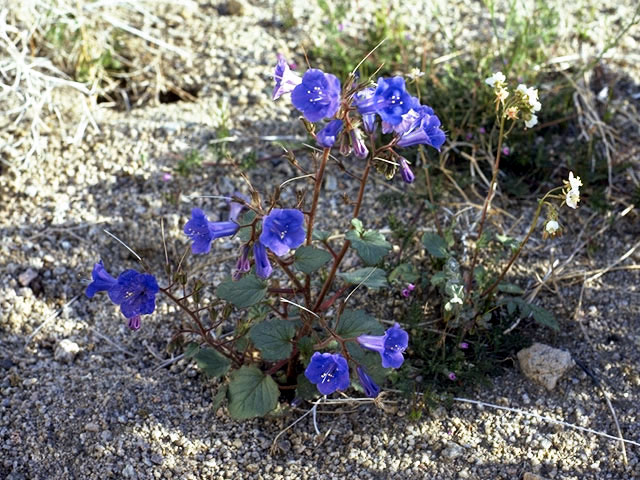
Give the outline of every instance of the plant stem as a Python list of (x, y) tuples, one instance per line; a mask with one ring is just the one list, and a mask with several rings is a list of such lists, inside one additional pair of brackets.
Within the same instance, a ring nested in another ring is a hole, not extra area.
[(478, 250), (477, 243), (481, 238), (483, 231), (489, 203), (496, 185), (501, 155), (502, 144), (504, 136), (504, 130), (505, 118), (504, 114), (500, 114), (501, 117), (497, 151), (492, 173), (492, 179), (490, 184), (488, 193), (485, 199), (478, 229), (478, 232), (475, 246), (466, 286), (467, 296), (468, 298), (471, 294), (473, 281), (473, 273), (477, 262)]
[(306, 245), (307, 246), (311, 244), (313, 236), (313, 229), (318, 200), (322, 184), (324, 173), (330, 152), (330, 148), (324, 148), (320, 166), (315, 176), (315, 182), (312, 203), (308, 219)]
[[(345, 239), (343, 246), (334, 261), (330, 272), (322, 287), (322, 288), (314, 305), (312, 311), (317, 312), (324, 298), (327, 294), (329, 290), (338, 268), (342, 261), (350, 245), (350, 241)], [(365, 169), (362, 175), (361, 182), (352, 218), (357, 218), (361, 208), (366, 184), (371, 167), (371, 156), (369, 156)]]
[(545, 201), (551, 193), (564, 187), (558, 187), (547, 192), (543, 198), (539, 202), (532, 222), (528, 232), (524, 239), (523, 239), (505, 267), (495, 282), (481, 293), (481, 297), (487, 296), (494, 291), (520, 254), (523, 248), (528, 241), (533, 232), (534, 231)]

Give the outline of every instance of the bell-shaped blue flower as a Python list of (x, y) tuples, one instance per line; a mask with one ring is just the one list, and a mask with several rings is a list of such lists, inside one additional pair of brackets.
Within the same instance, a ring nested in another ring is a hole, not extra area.
[(93, 298), (96, 293), (103, 291), (107, 291), (117, 283), (117, 280), (108, 273), (104, 267), (102, 260), (95, 264), (92, 273), (92, 282), (88, 286), (85, 292), (88, 298)]
[(378, 352), (381, 356), (382, 360), (382, 366), (385, 368), (399, 368), (402, 364), (404, 360), (403, 353), (406, 349), (408, 345), (408, 333), (404, 330), (397, 323), (392, 327), (386, 330), (384, 336), (362, 335), (357, 338), (358, 343), (364, 348)]
[(407, 161), (404, 157), (399, 157), (399, 165), (401, 176), (404, 182), (409, 183), (413, 183), (415, 176), (409, 165)]
[(336, 119), (331, 121), (321, 130), (317, 133), (316, 137), (317, 143), (321, 146), (325, 148), (330, 148), (336, 143), (337, 137), (341, 131), (343, 127), (343, 121), (339, 119)]
[(362, 90), (356, 94), (353, 102), (360, 112), (362, 116), (363, 125), (365, 132), (370, 134), (375, 132), (375, 128), (376, 118), (375, 110), (369, 113), (363, 113), (360, 109), (360, 104), (364, 108), (371, 104), (374, 95), (376, 90), (373, 86)]
[(275, 84), (273, 92), (273, 101), (283, 95), (292, 92), (294, 88), (302, 82), (302, 77), (296, 73), (292, 72), (287, 62), (283, 56), (279, 54), (277, 63), (276, 65), (274, 75)]
[(377, 87), (372, 97), (365, 100), (359, 101), (356, 105), (361, 115), (376, 113), (380, 115), (382, 121), (394, 126), (399, 124), (402, 120), (402, 116), (408, 112), (415, 104), (413, 97), (406, 90), (404, 78), (398, 76), (387, 79), (380, 77), (378, 81)]
[(267, 278), (272, 274), (273, 269), (269, 260), (265, 246), (260, 242), (255, 242), (253, 249), (254, 257), (255, 261), (256, 273), (260, 278)]
[(307, 379), (312, 383), (316, 385), (320, 393), (324, 395), (329, 395), (338, 390), (346, 390), (350, 385), (350, 379), (348, 363), (344, 357), (339, 354), (323, 353), (315, 352), (312, 357), (309, 364), (304, 373)]
[(135, 331), (139, 329), (141, 326), (141, 318), (140, 314), (130, 318), (128, 322), (128, 325), (130, 329)]
[[(229, 209), (229, 220), (236, 222), (238, 217), (244, 208), (245, 206), (243, 203), (234, 201), (233, 199), (228, 200)], [(248, 204), (250, 201), (249, 197), (239, 192), (235, 192), (233, 196), (242, 200)]]
[(210, 222), (202, 210), (195, 207), (192, 211), (192, 218), (184, 225), (184, 232), (192, 241), (192, 253), (197, 254), (205, 254), (209, 252), (211, 247), (211, 243), (214, 239), (234, 235), (238, 229), (238, 224), (232, 221), (220, 222)]
[(250, 271), (250, 264), (248, 256), (249, 256), (249, 246), (245, 244), (242, 248), (241, 253), (237, 261), (235, 270), (232, 276), (233, 280), (237, 280), (242, 277), (242, 275)]
[(305, 238), (304, 220), (304, 216), (301, 211), (294, 209), (273, 209), (270, 214), (263, 218), (262, 232), (260, 236), (260, 242), (267, 247), (278, 256), (282, 256), (288, 253), (290, 249), (295, 249), (303, 243)]
[(371, 398), (376, 398), (380, 392), (380, 388), (366, 372), (362, 366), (358, 366), (356, 369), (360, 383), (363, 388), (366, 395)]
[(155, 309), (155, 297), (159, 290), (157, 282), (154, 276), (150, 274), (139, 273), (135, 270), (130, 269), (125, 271), (120, 274), (115, 285), (108, 290), (108, 294), (113, 303), (120, 305), (121, 311), (126, 318), (131, 319), (134, 317), (145, 314), (151, 314)]
[(330, 118), (334, 116), (339, 107), (341, 90), (338, 78), (331, 74), (327, 74), (317, 69), (308, 69), (302, 78), (302, 82), (294, 88), (291, 94), (292, 103), (301, 112), (308, 121), (313, 122), (319, 121), (323, 118)]
[(423, 113), (418, 125), (413, 129), (401, 135), (397, 143), (398, 147), (407, 147), (419, 144), (424, 144), (432, 146), (439, 151), (446, 138), (445, 134), (440, 128), (441, 124), (439, 118), (435, 115), (427, 113)]

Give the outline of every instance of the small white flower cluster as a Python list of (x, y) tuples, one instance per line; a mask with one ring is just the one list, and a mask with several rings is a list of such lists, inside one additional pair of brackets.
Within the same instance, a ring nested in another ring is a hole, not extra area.
[(496, 97), (499, 102), (503, 103), (509, 95), (508, 91), (505, 84), (506, 78), (504, 74), (500, 70), (491, 76), (485, 79), (485, 83), (494, 89)]
[[(515, 92), (515, 100), (510, 102), (506, 107), (504, 113), (505, 117), (514, 121), (518, 119), (518, 114), (522, 111), (522, 117), (526, 128), (531, 128), (538, 123), (538, 119), (535, 113), (541, 110), (541, 104), (538, 98), (538, 89), (521, 84), (519, 84)], [(504, 104), (509, 95), (509, 92), (506, 86), (506, 77), (502, 72), (498, 71), (491, 76), (485, 79), (485, 83), (494, 89), (497, 103)]]
[(564, 190), (565, 198), (565, 204), (571, 208), (576, 209), (580, 200), (580, 193), (579, 189), (582, 185), (580, 177), (574, 176), (573, 172), (570, 172), (568, 182), (564, 181), (567, 188)]
[(538, 123), (537, 115), (533, 112), (538, 112), (541, 108), (541, 104), (538, 99), (538, 90), (532, 87), (528, 87), (523, 84), (519, 84), (516, 90), (516, 96), (520, 104), (520, 108), (524, 113), (525, 124), (526, 128), (531, 128)]

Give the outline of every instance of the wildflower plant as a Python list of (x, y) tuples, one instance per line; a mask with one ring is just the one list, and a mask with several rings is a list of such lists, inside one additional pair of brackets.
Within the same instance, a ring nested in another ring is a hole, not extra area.
[[(420, 144), (438, 151), (447, 139), (436, 112), (408, 92), (403, 76), (358, 79), (355, 70), (344, 79), (312, 67), (299, 76), (281, 56), (274, 69), (273, 98), (280, 102), (290, 100), (316, 144), (311, 154), (311, 168), (289, 151), (286, 156), (301, 175), (267, 191), (260, 191), (249, 184), (250, 198), (234, 193), (227, 198), (229, 206), (228, 220), (211, 222), (206, 211), (194, 206), (183, 228), (188, 253), (198, 256), (215, 256), (216, 240), (227, 236), (239, 245), (232, 275), (214, 286), (216, 299), (205, 298), (206, 284), (189, 274), (187, 258), (174, 265), (168, 262), (165, 281), (150, 272), (143, 259), (144, 274), (128, 269), (115, 279), (107, 273), (101, 260), (94, 269), (87, 297), (106, 290), (110, 299), (120, 307), (132, 330), (140, 327), (140, 316), (154, 313), (156, 294), (162, 294), (185, 314), (185, 320), (178, 326), (171, 345), (182, 345), (186, 358), (194, 358), (204, 373), (227, 380), (219, 395), (228, 399), (230, 415), (239, 419), (264, 415), (276, 408), (282, 392), (300, 400), (347, 391), (352, 385), (372, 399), (379, 395), (390, 372), (403, 366), (411, 338), (398, 319), (386, 319), (387, 326), (350, 300), (357, 288), (383, 289), (389, 286), (386, 270), (380, 268), (393, 247), (381, 232), (367, 228), (361, 205), (373, 171), (407, 185), (415, 180), (411, 165), (401, 152)], [(325, 172), (329, 164), (336, 162), (342, 168), (361, 171), (351, 201), (354, 210), (341, 226), (344, 236), (333, 237), (316, 228)], [(308, 188), (291, 201), (282, 195), (284, 184), (294, 181), (308, 183)], [(347, 256), (357, 256), (361, 264), (355, 268), (344, 268)], [(415, 290), (415, 285), (409, 282), (405, 288), (407, 298)], [(223, 337), (219, 336), (222, 327), (231, 331)]]

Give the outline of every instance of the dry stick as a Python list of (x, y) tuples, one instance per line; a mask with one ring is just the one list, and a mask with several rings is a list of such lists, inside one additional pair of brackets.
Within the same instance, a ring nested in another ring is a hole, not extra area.
[(452, 400), (464, 403), (468, 403), (491, 408), (512, 412), (539, 419), (554, 424), (597, 435), (614, 440), (620, 440), (626, 443), (640, 447), (640, 443), (634, 441), (616, 437), (603, 432), (572, 424), (535, 413), (525, 411), (520, 409), (502, 406), (497, 405), (480, 401), (457, 397)]
[[(496, 158), (493, 167), (492, 178), (488, 193), (485, 199), (478, 229), (477, 238), (476, 242), (478, 242), (482, 235), (489, 203), (496, 185), (502, 146), (504, 131), (505, 118), (503, 114), (501, 117)], [(468, 297), (470, 295), (472, 287), (474, 269), (477, 261), (478, 252), (477, 243), (474, 248), (474, 253), (469, 271), (470, 273), (467, 282), (466, 291)]]
[(316, 175), (311, 209), (309, 215), (307, 232), (306, 245), (311, 245), (312, 239), (314, 221), (320, 192), (322, 185), (323, 178), (330, 151), (330, 148), (324, 148), (320, 166)]
[[(350, 245), (350, 241), (346, 239), (343, 246), (333, 263), (332, 268), (327, 278), (324, 283), (312, 311), (316, 311), (320, 306), (330, 287), (338, 268), (344, 257)], [(364, 192), (371, 166), (371, 155), (367, 159), (367, 164), (363, 173), (357, 199), (352, 218), (357, 218), (361, 207), (364, 195)]]

